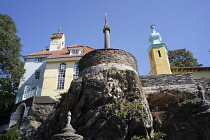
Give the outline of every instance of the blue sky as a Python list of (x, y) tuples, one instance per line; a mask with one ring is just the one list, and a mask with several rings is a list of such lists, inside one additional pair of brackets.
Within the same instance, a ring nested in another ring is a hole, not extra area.
[(166, 44), (169, 50), (172, 50), (185, 48), (191, 51), (198, 60), (198, 62), (206, 66), (210, 66), (210, 54), (209, 50), (210, 32), (210, 0), (1, 0), (0, 9), (0, 13), (4, 13), (10, 15), (14, 20), (18, 29), (18, 35), (21, 39), (23, 45), (21, 54), (23, 55), (33, 53), (45, 49), (45, 46), (49, 46), (50, 42), (50, 38), (52, 34), (57, 32), (58, 28), (62, 28), (62, 32), (66, 33), (66, 46), (70, 46), (76, 44), (90, 46), (99, 49), (104, 47), (103, 33), (104, 19), (105, 13), (108, 13), (108, 19), (111, 30), (111, 47), (124, 50), (129, 52), (135, 56), (138, 62), (139, 75), (148, 75), (150, 68), (148, 53), (147, 51), (150, 45), (148, 41), (151, 32), (149, 27), (152, 23), (156, 25), (156, 30), (160, 33), (163, 40), (162, 42)]

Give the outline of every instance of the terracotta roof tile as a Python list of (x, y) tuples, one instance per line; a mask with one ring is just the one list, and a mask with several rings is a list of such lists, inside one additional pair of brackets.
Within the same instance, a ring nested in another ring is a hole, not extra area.
[(51, 38), (63, 38), (61, 37), (65, 34), (63, 33), (55, 33), (53, 34), (52, 34)]
[(76, 44), (76, 45), (69, 46), (66, 48), (74, 48), (81, 47), (81, 45)]
[[(63, 50), (53, 51), (43, 50), (38, 52), (27, 55), (22, 55), (25, 56), (33, 56), (46, 55), (50, 55), (46, 58), (49, 59), (62, 58), (75, 57), (79, 57), (83, 56), (91, 51), (96, 50), (93, 48), (88, 46), (76, 45), (72, 45), (74, 46), (69, 46), (66, 48), (61, 49)], [(74, 55), (69, 55), (70, 51), (70, 48), (76, 48), (79, 47), (83, 47), (83, 52), (81, 54), (77, 55), (78, 54)]]

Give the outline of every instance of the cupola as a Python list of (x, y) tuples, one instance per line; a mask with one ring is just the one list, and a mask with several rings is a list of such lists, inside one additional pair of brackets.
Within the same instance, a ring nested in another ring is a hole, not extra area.
[(49, 51), (55, 51), (63, 49), (65, 46), (65, 34), (63, 33), (61, 33), (61, 29), (58, 29), (58, 33), (56, 33), (52, 34), (51, 38), (50, 47)]

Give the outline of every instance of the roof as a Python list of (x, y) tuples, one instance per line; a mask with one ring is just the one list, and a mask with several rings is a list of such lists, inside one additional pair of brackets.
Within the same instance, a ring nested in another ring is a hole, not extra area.
[(191, 72), (198, 71), (210, 71), (210, 67), (173, 67), (171, 68), (170, 68), (172, 72), (178, 72), (176, 71), (180, 72), (185, 71)]
[[(74, 46), (69, 46), (66, 48), (60, 49), (62, 50), (54, 51), (44, 50), (34, 53), (26, 55), (23, 55), (23, 57), (32, 56), (46, 55), (50, 55), (46, 58), (49, 59), (62, 58), (77, 57), (81, 57), (90, 52), (91, 51), (96, 50), (93, 48), (88, 46), (76, 45), (72, 45)], [(82, 53), (78, 55), (79, 54), (73, 55), (69, 55), (70, 51), (70, 48), (78, 48), (76, 47), (80, 48), (78, 47), (82, 48), (81, 47), (83, 48), (83, 52)]]
[(67, 48), (74, 48), (83, 47), (80, 45), (75, 44), (77, 45), (68, 46)]
[(51, 38), (63, 38), (61, 37), (65, 34), (63, 33), (55, 33), (53, 34), (52, 34)]

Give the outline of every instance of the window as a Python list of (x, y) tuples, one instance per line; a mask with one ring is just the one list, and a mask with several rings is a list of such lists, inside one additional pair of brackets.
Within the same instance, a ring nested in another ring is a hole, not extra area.
[(81, 54), (83, 52), (80, 50), (71, 50), (70, 52), (70, 56), (71, 55)]
[(66, 64), (63, 63), (61, 64), (60, 65), (58, 73), (58, 78), (57, 89), (64, 89), (65, 78)]
[(25, 94), (29, 93), (31, 90), (30, 86), (25, 86), (24, 93)]
[(40, 70), (36, 70), (35, 73), (35, 79), (39, 79), (40, 77), (40, 73), (41, 71)]
[(159, 50), (158, 49), (158, 54), (160, 58), (161, 56), (161, 54)]
[(75, 63), (74, 66), (74, 70), (73, 79), (77, 79), (79, 75), (79, 72), (78, 63)]
[(36, 63), (39, 63), (44, 62), (45, 58), (36, 58)]
[(29, 93), (30, 95), (31, 87), (29, 86), (25, 86), (24, 93), (22, 96), (22, 100), (26, 100), (28, 95)]
[(29, 93), (30, 95), (31, 87), (29, 86), (25, 86), (24, 92), (22, 96), (22, 100), (26, 100), (28, 95)]

